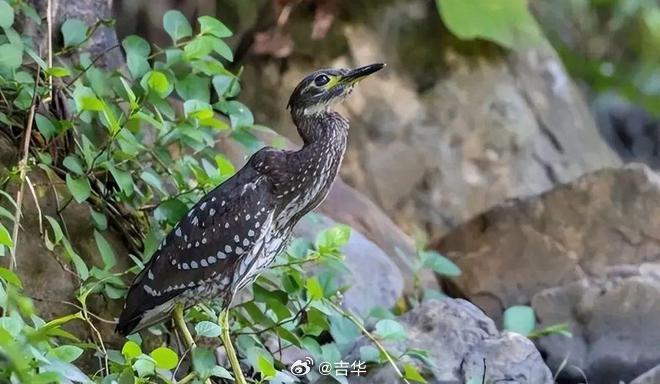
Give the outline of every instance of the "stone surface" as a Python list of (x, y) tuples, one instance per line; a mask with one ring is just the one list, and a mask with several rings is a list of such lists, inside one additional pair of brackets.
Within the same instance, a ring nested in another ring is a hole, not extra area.
[[(358, 231), (352, 230), (348, 243), (342, 247), (342, 252), (346, 256), (345, 263), (350, 271), (349, 275), (343, 275), (341, 285), (351, 286), (344, 294), (343, 303), (344, 307), (365, 317), (373, 307), (391, 308), (402, 294), (404, 285), (402, 273), (389, 257), (375, 244)], [(322, 215), (312, 214), (302, 219), (294, 229), (294, 236), (314, 241), (316, 235), (323, 230), (338, 225), (332, 220)]]
[(660, 364), (654, 368), (648, 371), (630, 382), (630, 384), (655, 384), (660, 383)]
[(592, 382), (610, 384), (629, 381), (660, 363), (660, 274), (660, 264), (637, 267), (626, 266), (613, 268), (604, 278), (583, 280), (544, 290), (534, 296), (532, 304), (542, 327), (563, 323), (568, 324), (573, 335), (570, 339), (560, 335), (553, 335), (541, 338), (538, 344), (551, 368), (557, 369), (566, 358), (567, 364), (558, 377), (569, 382), (579, 383), (585, 375)]
[(609, 169), (596, 172), (536, 197), (509, 201), (459, 227), (433, 247), (455, 261), (464, 273), (454, 281), (459, 291), (466, 297), (473, 299), (483, 296), (494, 296), (504, 308), (512, 305), (528, 303), (534, 294), (544, 289), (572, 282), (588, 276), (604, 276), (611, 266), (625, 264), (638, 265), (645, 262), (660, 261), (660, 177), (644, 165), (632, 165), (617, 169)]
[(341, 3), (332, 32), (324, 41), (310, 41), (308, 29), (300, 26), (312, 17), (300, 9), (288, 29), (295, 43), (295, 50), (284, 66), (278, 61), (248, 56), (245, 64), (243, 101), (254, 109), (257, 121), (265, 122), (292, 139), (295, 133), (284, 107), (291, 91), (301, 77), (320, 67), (360, 65), (375, 62), (387, 62), (387, 69), (360, 84), (349, 102), (339, 108), (352, 122), (347, 159), (341, 174), (346, 182), (371, 198), (408, 232), (420, 230), (437, 239), (454, 227), (508, 198), (534, 195), (593, 170), (619, 164), (618, 157), (601, 138), (588, 109), (553, 50), (545, 43), (527, 51), (505, 52), (487, 44), (459, 42), (444, 30), (432, 2), (419, 0), (402, 2), (361, 0)]
[[(484, 358), (486, 367), (485, 382), (532, 384), (541, 384), (552, 383), (552, 375), (532, 342), (522, 336), (506, 332), (499, 332), (492, 321), (477, 308), (468, 302), (460, 299), (446, 299), (441, 301), (431, 300), (426, 302), (402, 316), (399, 321), (405, 328), (407, 336), (403, 342), (388, 342), (384, 345), (395, 354), (401, 353), (410, 348), (420, 348), (430, 352), (429, 358), (436, 366), (432, 369), (419, 367), (419, 362), (411, 361), (420, 368), (429, 383), (444, 384), (453, 384), (466, 383), (472, 378), (480, 380), (484, 375)], [(391, 367), (386, 366), (369, 373), (367, 377), (360, 379), (351, 379), (351, 383), (400, 383)]]

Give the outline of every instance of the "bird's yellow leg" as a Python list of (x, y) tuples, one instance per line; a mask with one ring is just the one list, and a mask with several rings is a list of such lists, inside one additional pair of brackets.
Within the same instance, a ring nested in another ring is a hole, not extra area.
[(174, 308), (173, 314), (173, 318), (176, 326), (183, 337), (186, 348), (191, 350), (196, 347), (194, 340), (187, 327), (184, 317), (184, 308), (182, 304), (176, 304)]
[(227, 353), (228, 358), (234, 374), (236, 384), (247, 384), (246, 380), (240, 367), (239, 361), (235, 350), (231, 341), (230, 335), (229, 320), (229, 308), (225, 308), (221, 313), (219, 317), (219, 321), (222, 329), (221, 339)]
[[(176, 304), (173, 311), (173, 318), (176, 326), (183, 337), (186, 348), (189, 350), (196, 348), (196, 344), (193, 338), (186, 325), (184, 317), (184, 308), (182, 304)], [(206, 379), (204, 383), (207, 384), (212, 384), (212, 381), (210, 379)]]

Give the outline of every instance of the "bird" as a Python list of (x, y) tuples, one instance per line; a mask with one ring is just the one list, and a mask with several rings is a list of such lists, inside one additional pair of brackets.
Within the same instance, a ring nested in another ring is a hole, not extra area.
[(200, 303), (212, 301), (228, 308), (235, 294), (256, 279), (286, 247), (294, 226), (300, 219), (323, 201), (338, 173), (347, 145), (349, 121), (332, 108), (350, 94), (358, 82), (383, 68), (386, 64), (378, 63), (352, 69), (340, 68), (318, 70), (305, 77), (292, 92), (287, 107), (303, 143), (299, 150), (283, 150), (265, 147), (254, 153), (241, 169), (198, 201), (167, 234), (143, 269), (130, 285), (116, 328), (117, 333), (127, 335), (161, 322), (176, 312), (175, 308), (187, 308)]

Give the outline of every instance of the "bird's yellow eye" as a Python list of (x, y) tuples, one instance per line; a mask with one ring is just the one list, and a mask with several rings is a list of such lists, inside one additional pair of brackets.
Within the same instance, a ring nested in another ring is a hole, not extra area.
[(326, 85), (330, 80), (331, 79), (327, 76), (323, 74), (319, 75), (314, 79), (314, 81), (315, 85), (320, 87)]

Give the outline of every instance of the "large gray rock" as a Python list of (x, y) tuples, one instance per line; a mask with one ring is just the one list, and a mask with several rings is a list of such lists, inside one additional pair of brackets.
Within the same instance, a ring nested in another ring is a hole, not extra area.
[[(400, 354), (411, 348), (419, 348), (430, 352), (429, 358), (436, 366), (431, 369), (419, 367), (430, 383), (441, 384), (465, 384), (471, 379), (481, 380), (484, 375), (484, 361), (486, 383), (549, 384), (553, 382), (551, 373), (532, 342), (522, 336), (507, 332), (499, 332), (491, 319), (469, 302), (458, 299), (446, 299), (441, 301), (429, 300), (401, 317), (399, 321), (405, 328), (407, 335), (405, 341), (385, 343), (386, 348), (396, 355)], [(400, 382), (392, 368), (387, 366), (370, 372), (365, 378), (352, 378), (350, 383), (369, 383), (392, 384)], [(403, 359), (419, 366), (419, 362)]]
[(637, 268), (629, 266), (613, 268), (606, 278), (587, 279), (542, 291), (534, 296), (532, 303), (542, 327), (567, 322), (573, 335), (570, 339), (559, 335), (546, 336), (539, 340), (539, 346), (551, 368), (556, 369), (566, 360), (565, 367), (559, 375), (561, 379), (577, 383), (582, 381), (584, 374), (592, 383), (615, 384), (629, 381), (660, 363), (660, 264), (642, 266)]
[(638, 265), (645, 262), (660, 262), (660, 177), (646, 166), (632, 165), (617, 169), (608, 169), (589, 174), (575, 181), (533, 198), (513, 200), (491, 210), (454, 230), (434, 247), (458, 263), (464, 273), (454, 281), (458, 289), (465, 296), (477, 301), (484, 297), (494, 297), (503, 309), (512, 305), (529, 303), (534, 294), (544, 289), (562, 285), (587, 277), (606, 276), (610, 267), (625, 264)]

